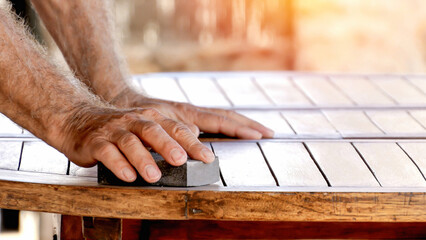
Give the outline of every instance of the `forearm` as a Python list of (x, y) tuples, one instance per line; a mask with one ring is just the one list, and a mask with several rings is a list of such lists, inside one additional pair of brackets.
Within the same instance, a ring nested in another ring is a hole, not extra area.
[(46, 26), (58, 45), (71, 69), (75, 72), (76, 76), (88, 86), (96, 94), (108, 102), (113, 101), (115, 97), (125, 92), (127, 94), (134, 94), (125, 82), (128, 75), (127, 70), (118, 50), (117, 44), (113, 35), (113, 24), (110, 12), (112, 8), (110, 1), (102, 0), (77, 0), (69, 1), (47, 0), (32, 0), (32, 2)]
[(77, 81), (73, 81), (72, 77), (68, 77), (61, 74), (52, 64), (48, 62), (41, 49), (28, 37), (22, 24), (16, 22), (13, 16), (6, 9), (0, 9), (0, 111), (25, 128), (29, 130), (35, 135), (43, 139), (53, 146), (60, 148), (58, 138), (64, 131), (66, 119), (70, 117), (77, 108), (87, 104), (96, 102), (85, 89), (79, 86)]

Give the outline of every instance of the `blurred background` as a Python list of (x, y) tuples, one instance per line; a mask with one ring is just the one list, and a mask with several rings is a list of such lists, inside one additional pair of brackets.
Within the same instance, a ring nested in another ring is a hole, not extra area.
[(339, 72), (365, 72), (420, 73), (426, 71), (426, 3), (421, 0), (371, 0), (367, 1), (351, 0), (196, 0), (189, 1), (181, 0), (116, 0), (115, 5), (115, 14), (117, 26), (117, 35), (120, 39), (131, 70), (135, 73), (158, 71), (222, 71), (245, 70), (285, 70)]
[[(122, 49), (132, 73), (141, 73), (171, 71), (200, 71), (285, 70), (327, 72), (398, 73), (426, 73), (426, 2), (422, 0), (371, 0), (367, 1), (351, 0), (175, 0), (115, 0), (113, 12), (115, 17), (117, 37), (121, 43)], [(34, 238), (49, 239), (55, 232), (56, 215), (25, 212), (20, 213), (3, 210), (0, 219), (0, 239), (32, 239), (19, 234), (26, 229)], [(18, 14), (26, 19), (37, 39), (45, 45), (52, 56), (59, 61), (63, 61), (61, 54), (34, 12), (25, 0), (18, 0), (13, 3)]]
[[(224, 71), (247, 70), (283, 70), (337, 72), (394, 73), (421, 73), (426, 71), (426, 3), (421, 0), (372, 0), (366, 1), (350, 0), (193, 0), (114, 0), (114, 12), (116, 23), (116, 34), (120, 42), (132, 73), (139, 73), (169, 71)], [(60, 58), (60, 53), (44, 28), (33, 12), (29, 20), (39, 33), (39, 39), (48, 47), (51, 54)]]

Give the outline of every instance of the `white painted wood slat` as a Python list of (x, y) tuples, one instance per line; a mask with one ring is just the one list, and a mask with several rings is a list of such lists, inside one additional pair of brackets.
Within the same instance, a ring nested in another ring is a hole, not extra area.
[(358, 105), (394, 105), (394, 102), (381, 91), (373, 84), (367, 79), (363, 77), (348, 77), (332, 77), (331, 81), (337, 86)]
[(23, 133), (23, 129), (8, 118), (4, 115), (0, 113), (0, 135), (5, 135), (3, 136), (11, 135), (22, 134)]
[(220, 90), (215, 84), (212, 79), (208, 78), (183, 77), (182, 77), (178, 79), (179, 82), (182, 88), (185, 92), (191, 103), (196, 105), (203, 106), (209, 106), (207, 107), (216, 106), (228, 107), (232, 105), (225, 97)]
[(340, 91), (329, 82), (327, 81), (325, 77), (321, 77), (313, 75), (309, 76), (298, 76), (293, 78), (296, 84), (314, 101), (316, 105), (337, 105), (350, 106), (355, 104), (350, 100)]
[(275, 134), (274, 137), (279, 137), (294, 136), (295, 134), (294, 132), (279, 112), (273, 111), (239, 111), (239, 113), (258, 122), (271, 129), (274, 130)]
[(419, 89), (425, 94), (426, 94), (426, 77), (408, 77), (409, 81)]
[(407, 153), (414, 161), (419, 168), (423, 174), (423, 176), (426, 176), (426, 142), (418, 143), (420, 142), (402, 142), (404, 143), (399, 143), (399, 144)]
[(319, 134), (326, 135), (330, 137), (336, 137), (340, 136), (336, 130), (329, 122), (325, 117), (320, 111), (286, 111), (281, 114), (286, 118), (290, 125), (298, 135), (315, 135)]
[(61, 153), (55, 149), (43, 142), (37, 142), (24, 142), (24, 144), (21, 161), (20, 170), (21, 171), (40, 172), (47, 173), (66, 174), (68, 166), (68, 159)]
[(373, 122), (375, 122), (377, 126), (381, 128), (386, 134), (402, 134), (400, 133), (407, 134), (426, 134), (426, 129), (419, 124), (416, 120), (405, 111), (395, 110), (381, 110), (379, 111), (368, 111), (366, 112)]
[(411, 160), (401, 149), (396, 143), (354, 143), (356, 147), (360, 152), (373, 171), (383, 187), (426, 187), (426, 181), (421, 174), (421, 173)]
[(22, 144), (22, 142), (18, 141), (0, 141), (0, 169), (18, 170), (19, 163), (20, 159)]
[(77, 165), (72, 162), (70, 162), (69, 176), (70, 175), (74, 176), (91, 177), (97, 177), (97, 166), (95, 166), (88, 168), (81, 167)]
[(324, 114), (334, 127), (344, 136), (374, 135), (379, 135), (384, 133), (373, 124), (363, 111), (357, 111), (340, 110), (331, 111), (333, 110), (322, 111)]
[(337, 186), (342, 187), (344, 186), (349, 187), (376, 187), (380, 186), (379, 184), (362, 159), (350, 143), (326, 142), (310, 142), (306, 144), (313, 156), (326, 176), (332, 186), (337, 187)]
[(227, 78), (221, 77), (216, 79), (217, 81), (232, 102), (234, 106), (251, 106), (270, 105), (272, 104), (267, 98), (259, 89), (254, 83), (252, 79), (247, 77), (232, 77)]
[(423, 127), (424, 128), (426, 128), (426, 110), (413, 110), (409, 111), (409, 114), (417, 120)]
[(144, 90), (149, 96), (166, 100), (182, 102), (188, 102), (188, 101), (181, 90), (174, 78), (168, 77), (151, 77), (147, 78), (140, 78), (140, 82)]
[(379, 77), (369, 78), (378, 86), (390, 96), (400, 104), (409, 104), (418, 105), (426, 103), (426, 95), (412, 85), (406, 80), (400, 77), (392, 76), (393, 77)]
[(224, 179), (227, 186), (276, 186), (276, 183), (265, 161), (261, 152), (256, 143), (226, 142), (213, 142), (212, 145), (216, 155), (219, 157), (220, 168)]
[(317, 186), (326, 187), (327, 183), (302, 143), (262, 142), (260, 144), (265, 156), (271, 167), (278, 181), (280, 186)]
[(298, 106), (309, 105), (313, 105), (310, 101), (295, 85), (290, 78), (286, 77), (257, 77), (255, 80), (257, 83), (270, 98), (274, 103), (278, 105)]

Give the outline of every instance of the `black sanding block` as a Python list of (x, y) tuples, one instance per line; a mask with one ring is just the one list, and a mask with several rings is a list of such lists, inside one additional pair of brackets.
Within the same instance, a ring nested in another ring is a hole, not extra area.
[(186, 163), (177, 167), (173, 166), (166, 162), (162, 156), (155, 152), (151, 152), (152, 155), (162, 173), (161, 179), (155, 183), (147, 183), (139, 174), (135, 181), (131, 183), (125, 182), (116, 177), (113, 173), (100, 162), (98, 162), (98, 183), (105, 185), (135, 186), (165, 186), (184, 187), (208, 185), (216, 182), (220, 180), (219, 163), (217, 156), (212, 163), (207, 164), (197, 160), (188, 159)]

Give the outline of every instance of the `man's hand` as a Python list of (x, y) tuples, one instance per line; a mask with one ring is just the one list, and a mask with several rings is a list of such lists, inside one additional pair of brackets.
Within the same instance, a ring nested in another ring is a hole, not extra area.
[(138, 94), (131, 90), (127, 90), (124, 94), (119, 94), (111, 103), (117, 106), (127, 108), (131, 107), (154, 108), (166, 116), (177, 121), (184, 123), (190, 128), (195, 135), (198, 136), (200, 130), (209, 133), (221, 133), (228, 136), (246, 139), (272, 138), (274, 133), (271, 129), (267, 128), (259, 123), (233, 111), (211, 108), (199, 107), (185, 103), (174, 102), (146, 97), (142, 95)]
[(187, 104), (168, 102), (160, 100), (150, 99), (140, 104), (148, 107), (129, 110), (124, 110), (101, 108), (84, 108), (67, 121), (67, 136), (62, 144), (61, 151), (72, 161), (81, 166), (93, 166), (99, 160), (118, 177), (125, 181), (130, 182), (136, 179), (134, 167), (147, 182), (155, 182), (160, 179), (161, 173), (147, 148), (151, 148), (163, 156), (166, 161), (175, 166), (183, 165), (187, 159), (187, 154), (192, 158), (208, 163), (214, 161), (214, 156), (210, 149), (204, 146), (197, 138), (199, 132), (198, 127), (203, 131), (215, 133), (221, 133), (232, 136), (249, 139), (258, 139), (262, 137), (261, 131), (271, 135), (270, 130), (255, 122), (233, 112), (224, 110), (200, 108)]
[[(132, 164), (147, 182), (155, 182), (161, 175), (145, 147), (151, 147), (158, 152), (172, 165), (181, 165), (186, 161), (187, 153), (193, 158), (207, 162), (214, 160), (212, 152), (198, 141), (199, 130), (211, 133), (221, 133), (234, 137), (249, 139), (259, 139), (263, 137), (272, 137), (273, 132), (258, 123), (231, 111), (196, 107), (188, 104), (171, 102), (148, 98), (132, 92), (127, 85), (125, 79), (129, 78), (125, 64), (116, 47), (116, 42), (111, 32), (112, 24), (109, 11), (112, 7), (112, 1), (100, 0), (79, 0), (69, 1), (47, 0), (32, 0), (33, 4), (64, 56), (68, 64), (79, 80), (86, 84), (89, 89), (103, 100), (116, 106), (132, 110), (120, 110), (90, 103), (90, 99), (83, 101), (94, 107), (80, 109), (70, 118), (64, 122), (68, 133), (58, 147), (56, 135), (62, 128), (43, 138), (43, 129), (37, 132), (35, 127), (29, 129), (38, 136), (63, 152), (75, 163), (82, 166), (91, 166), (100, 160), (122, 180), (133, 181), (136, 177)], [(60, 102), (55, 99), (68, 89), (61, 91), (56, 91), (54, 97), (46, 97), (45, 102), (61, 104), (81, 99), (66, 95)], [(55, 78), (48, 82), (36, 83), (45, 89), (55, 83)], [(52, 94), (57, 88), (52, 89), (44, 95)], [(46, 123), (46, 129), (53, 128), (51, 124)], [(74, 103), (66, 109), (73, 109)], [(53, 115), (53, 110), (46, 113)], [(58, 117), (52, 116), (53, 121)], [(86, 94), (89, 99), (91, 94)]]

